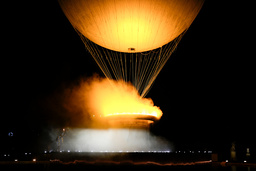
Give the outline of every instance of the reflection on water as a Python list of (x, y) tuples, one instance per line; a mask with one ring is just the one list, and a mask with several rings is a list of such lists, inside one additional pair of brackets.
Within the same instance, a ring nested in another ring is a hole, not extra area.
[(20, 167), (27, 171), (32, 170), (42, 171), (46, 170), (48, 171), (55, 170), (68, 171), (75, 170), (73, 171), (82, 170), (82, 171), (89, 170), (102, 170), (121, 171), (119, 170), (126, 171), (147, 170), (152, 169), (150, 170), (165, 171), (194, 171), (192, 170), (201, 171), (256, 171), (255, 165), (250, 167), (236, 166), (222, 166), (218, 165), (215, 166), (210, 163), (193, 162), (187, 163), (170, 163), (162, 164), (154, 162), (135, 162), (129, 161), (123, 162), (103, 161), (99, 162), (91, 161), (92, 162), (86, 161), (82, 161), (64, 162), (55, 160), (51, 162), (47, 161), (42, 162), (38, 161), (35, 163), (18, 161), (20, 162), (12, 162), (0, 163), (0, 170), (9, 170), (13, 168), (16, 169)]
[(231, 166), (231, 169), (229, 170), (234, 171), (255, 171), (256, 169), (256, 168), (252, 168), (251, 170), (251, 167), (243, 167)]
[(221, 171), (256, 171), (256, 168), (254, 167), (249, 167), (243, 166), (245, 167), (241, 166), (230, 166), (228, 167), (213, 167), (213, 170), (216, 171), (214, 170), (218, 171), (216, 170)]

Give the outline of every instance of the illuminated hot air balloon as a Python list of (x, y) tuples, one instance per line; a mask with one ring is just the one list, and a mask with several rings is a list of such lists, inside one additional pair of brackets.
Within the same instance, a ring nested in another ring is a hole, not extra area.
[(83, 41), (87, 49), (91, 54), (101, 69), (105, 76), (111, 79), (123, 80), (127, 82), (131, 82), (136, 88), (143, 98), (147, 94), (152, 84), (163, 67), (169, 58), (186, 31), (190, 26), (202, 7), (204, 0), (59, 0), (60, 5), (64, 13)]

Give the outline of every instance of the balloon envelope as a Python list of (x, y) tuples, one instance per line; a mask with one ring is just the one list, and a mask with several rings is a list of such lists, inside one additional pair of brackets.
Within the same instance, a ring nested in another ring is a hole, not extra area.
[(121, 52), (143, 52), (158, 48), (170, 42), (176, 38), (190, 26), (200, 10), (204, 0), (59, 0), (61, 6), (65, 14), (75, 29), (76, 29), (87, 38), (91, 41), (105, 48)]

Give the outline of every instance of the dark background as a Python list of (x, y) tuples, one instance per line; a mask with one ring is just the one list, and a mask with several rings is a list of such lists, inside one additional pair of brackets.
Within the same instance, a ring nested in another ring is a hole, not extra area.
[[(216, 150), (225, 149), (229, 151), (232, 142), (236, 142), (242, 146), (255, 146), (255, 124), (254, 120), (255, 110), (255, 64), (254, 57), (255, 39), (253, 38), (254, 24), (252, 5), (246, 1), (206, 0), (201, 11), (179, 44), (176, 50), (160, 73), (147, 97), (153, 98), (155, 105), (160, 107), (164, 114), (160, 121), (152, 128), (152, 132), (165, 137), (176, 144), (178, 148), (187, 148), (191, 146), (198, 149), (202, 147)], [(39, 1), (13, 2), (2, 6), (3, 10), (1, 32), (1, 110), (1, 139), (8, 139), (8, 132), (12, 131), (17, 141), (21, 141), (19, 148), (37, 147), (43, 137), (47, 135), (47, 128), (67, 126), (69, 117), (59, 114), (60, 110), (53, 110), (49, 108), (49, 103), (58, 106), (60, 102), (56, 97), (61, 98), (64, 89), (77, 82), (82, 78), (89, 77), (96, 73), (103, 76), (99, 68), (85, 48), (80, 38), (62, 12), (57, 1)]]

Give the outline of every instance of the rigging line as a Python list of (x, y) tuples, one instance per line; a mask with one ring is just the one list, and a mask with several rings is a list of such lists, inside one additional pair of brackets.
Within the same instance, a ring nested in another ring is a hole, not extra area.
[(125, 55), (119, 52), (118, 53), (119, 59), (120, 57), (122, 61), (121, 65), (122, 64), (123, 78), (123, 79), (126, 83), (126, 60), (124, 56)]
[(142, 85), (143, 87), (141, 95), (143, 97), (145, 97), (145, 93), (144, 95), (145, 90), (149, 85), (149, 81), (147, 80), (150, 80), (151, 76), (151, 74), (149, 74), (153, 71), (152, 70), (156, 69), (154, 68), (155, 62), (156, 54), (153, 54), (153, 52), (150, 56), (150, 62), (148, 64), (147, 69), (151, 68), (152, 69), (148, 72), (146, 72), (144, 76), (145, 78), (143, 81), (143, 85)]
[[(151, 74), (155, 75), (158, 71), (160, 67), (161, 68), (162, 65), (163, 67), (163, 62), (167, 60), (166, 56), (167, 58), (166, 54), (166, 50), (170, 49), (165, 47), (163, 49), (165, 50), (160, 52), (162, 53), (159, 54), (159, 62), (156, 67), (156, 69), (154, 73)], [(160, 57), (161, 55), (161, 59)], [(171, 47), (170, 48), (171, 50)]]
[(147, 66), (146, 64), (146, 71), (144, 76), (146, 79), (144, 81), (144, 87), (145, 87), (147, 83), (147, 79), (149, 79), (150, 75), (150, 74), (155, 68), (154, 69), (155, 55), (157, 54), (151, 53), (149, 56), (150, 60), (149, 61)]
[(112, 76), (109, 70), (105, 60), (104, 59), (104, 55), (102, 53), (101, 47), (93, 43), (91, 43), (91, 46), (94, 50), (96, 54), (94, 57), (97, 62), (98, 62), (101, 69), (102, 70), (104, 71), (102, 72), (107, 72), (108, 74), (108, 76), (107, 77), (112, 79)]
[(124, 75), (124, 65), (123, 67), (124, 64), (123, 63), (122, 56), (117, 53), (119, 52), (116, 52), (117, 57), (119, 58), (121, 69), (121, 74), (123, 81), (125, 76)]
[(110, 78), (112, 78), (111, 74), (104, 59), (102, 54), (99, 48), (100, 47), (94, 46), (92, 45), (91, 47), (93, 48), (95, 52), (93, 57), (94, 57), (95, 60), (98, 64), (103, 72), (107, 73), (107, 77)]
[(135, 73), (136, 71), (135, 75), (135, 79), (136, 89), (139, 89), (138, 85), (139, 79), (140, 81), (139, 72), (139, 57), (136, 53), (135, 56), (136, 57), (135, 64)]
[(147, 84), (146, 82), (143, 90), (142, 95), (144, 97), (145, 97), (151, 88), (153, 83), (154, 83), (155, 79), (154, 77), (153, 79), (151, 75), (151, 79), (147, 80)]
[(95, 53), (94, 54), (94, 59), (98, 62), (100, 66), (103, 71), (103, 72), (107, 72), (109, 77), (110, 75), (111, 77), (111, 75), (106, 64), (106, 63), (100, 50), (100, 49), (101, 48), (96, 45), (92, 43), (91, 44), (92, 49)]
[(161, 55), (161, 59), (160, 60), (156, 66), (156, 68), (152, 74), (150, 82), (150, 84), (154, 82), (153, 81), (157, 78), (156, 77), (161, 70), (161, 69), (164, 65), (167, 60), (168, 60), (168, 56), (169, 56), (171, 55), (171, 53), (168, 55), (167, 56), (167, 52), (172, 49), (173, 49), (173, 48), (172, 44), (174, 43), (171, 43), (169, 48), (169, 45), (168, 47), (164, 47), (164, 49), (163, 54), (159, 54)]
[(106, 58), (111, 69), (113, 74), (115, 75), (113, 76), (117, 79), (118, 78), (115, 68), (112, 66), (114, 66), (111, 54), (108, 53), (111, 53), (106, 50), (106, 52), (104, 48), (103, 50), (104, 55), (105, 53)]
[(144, 82), (145, 84), (145, 78), (147, 78), (148, 69), (150, 69), (150, 67), (153, 57), (151, 53), (150, 55), (146, 56), (142, 56), (144, 60), (143, 63), (141, 77), (139, 86), (141, 87), (141, 90)]
[[(143, 80), (144, 82), (144, 87), (147, 88), (146, 92), (149, 91), (150, 85), (153, 84), (153, 83), (156, 78), (156, 77), (159, 73), (169, 58), (171, 54), (175, 49), (178, 43), (182, 36), (182, 35), (177, 39), (173, 41), (175, 42), (171, 42), (169, 45), (162, 47), (165, 49), (161, 51), (164, 51), (162, 55), (163, 56), (162, 60), (160, 57), (160, 60), (158, 55), (158, 60), (154, 63), (155, 62), (150, 63), (150, 62), (145, 64), (148, 65), (150, 65), (154, 68), (152, 72), (148, 73), (144, 72), (143, 75), (143, 77), (145, 77), (147, 73), (148, 78), (145, 82), (144, 79), (141, 78), (139, 79), (140, 83), (138, 84), (143, 84)], [(154, 56), (150, 58), (156, 58), (156, 57), (153, 53), (149, 56)], [(138, 85), (139, 87), (141, 86), (139, 85)], [(145, 57), (144, 59), (146, 59)], [(148, 67), (150, 66), (146, 66)], [(145, 96), (145, 93), (144, 94)]]
[(132, 65), (133, 63), (133, 81), (132, 82), (135, 88), (137, 88), (136, 81), (136, 56), (133, 52), (132, 54), (133, 58)]
[(121, 80), (122, 78), (122, 73), (120, 65), (120, 60), (118, 54), (117, 54), (114, 52), (112, 52), (115, 65), (114, 68), (115, 66), (118, 76), (118, 80)]
[(102, 53), (101, 47), (97, 45), (92, 42), (89, 41), (93, 50), (94, 50), (96, 55), (94, 56), (95, 60), (99, 62), (101, 67), (105, 73), (106, 71), (111, 79), (112, 78), (111, 73), (110, 73), (106, 63), (104, 59), (104, 55)]
[(118, 75), (118, 71), (117, 71), (115, 66), (116, 66), (114, 58), (114, 56), (113, 56), (111, 51), (106, 51), (105, 54), (108, 58), (108, 62), (110, 63), (108, 63), (111, 68), (112, 72), (113, 73), (116, 80), (118, 80), (119, 76)]
[[(115, 78), (118, 80), (122, 78), (121, 73), (120, 75), (120, 70), (118, 66), (119, 66), (118, 57), (116, 56), (118, 56), (117, 52), (110, 50), (104, 48), (103, 50), (109, 65)], [(108, 27), (110, 27), (110, 25), (108, 21), (108, 20), (105, 19), (105, 22)], [(112, 44), (114, 41), (112, 36), (110, 36), (109, 39), (113, 40), (109, 42)], [(116, 24), (117, 22), (117, 14), (115, 18), (116, 20)], [(116, 6), (114, 6), (115, 12), (116, 10)], [(111, 30), (110, 28), (111, 32), (113, 32), (112, 28)], [(120, 46), (120, 40), (119, 42), (119, 48)], [(117, 32), (118, 33), (118, 29), (117, 27)], [(119, 34), (118, 34), (118, 38), (119, 38)]]
[[(160, 58), (158, 56), (154, 56), (152, 69), (149, 73), (148, 79), (146, 81), (147, 84), (144, 86), (147, 86), (150, 82), (148, 81), (150, 81), (153, 74), (154, 73), (155, 73), (156, 68), (157, 70), (157, 66), (159, 63)], [(160, 54), (161, 56), (162, 51), (161, 49), (159, 56)], [(155, 61), (154, 63), (154, 59), (156, 59)]]
[(113, 52), (115, 56), (115, 61), (116, 59), (119, 74), (119, 79), (123, 80), (123, 72), (122, 67), (123, 63), (122, 65), (122, 60), (117, 52)]
[(119, 79), (123, 79), (122, 68), (121, 64), (122, 66), (121, 61), (117, 53), (113, 52), (115, 55), (114, 54), (117, 65), (117, 68), (119, 76)]
[(111, 63), (112, 69), (115, 74), (115, 79), (118, 80), (119, 78), (119, 74), (117, 69), (116, 66), (115, 56), (113, 55), (111, 51), (109, 53), (107, 50), (107, 53), (109, 57)]
[(138, 76), (137, 80), (138, 78), (138, 83), (137, 83), (140, 88), (139, 84), (142, 78), (141, 79), (141, 74), (142, 72), (141, 67), (143, 63), (142, 62), (142, 56), (139, 54), (135, 54), (137, 55), (139, 60), (138, 61)]
[(128, 56), (130, 61), (129, 66), (130, 70), (129, 75), (129, 79), (128, 79), (133, 85), (133, 58), (132, 54), (128, 54), (130, 55)]
[(144, 90), (141, 95), (143, 97), (145, 97), (148, 93), (152, 87), (152, 86), (155, 81), (155, 78), (154, 81), (152, 83), (147, 85), (144, 89)]
[(132, 77), (132, 57), (129, 55), (127, 55), (129, 59), (129, 63), (130, 61), (129, 66), (129, 73), (128, 77), (130, 77), (128, 79), (131, 83)]
[(149, 77), (148, 78), (146, 86), (144, 90), (143, 95), (144, 96), (148, 93), (152, 86), (152, 85), (154, 82), (157, 76), (161, 70), (165, 63), (168, 59), (169, 58), (165, 58), (171, 55), (171, 53), (166, 56), (166, 51), (168, 51), (168, 50), (173, 48), (171, 47), (173, 43), (170, 43), (170, 44), (164, 47), (163, 48), (163, 54), (159, 54), (159, 58), (161, 55), (161, 58), (160, 63), (159, 61), (155, 69), (154, 68), (154, 72), (151, 72)]
[(142, 63), (142, 59), (140, 55), (141, 54), (136, 54), (138, 59), (137, 62), (137, 84), (138, 88), (140, 88), (139, 83), (140, 85), (141, 78), (141, 74), (142, 70), (141, 69)]
[(142, 67), (140, 75), (140, 79), (138, 85), (140, 92), (140, 94), (143, 90), (143, 86), (145, 79), (145, 78), (147, 74), (147, 70), (150, 63), (150, 57), (148, 56), (149, 57), (144, 57), (143, 64), (142, 62)]
[(157, 69), (156, 70), (156, 71), (149, 81), (150, 82), (142, 94), (144, 96), (148, 93), (152, 86), (151, 86), (154, 82), (157, 76), (160, 72), (170, 57), (172, 53), (173, 53), (182, 37), (183, 37), (184, 33), (182, 33), (178, 38), (174, 40), (175, 41), (171, 43), (167, 46), (163, 48), (165, 48), (164, 52), (163, 57)]
[[(107, 59), (108, 64), (110, 67), (112, 71), (113, 76), (117, 79), (119, 79), (120, 75), (119, 77), (119, 73), (116, 67), (115, 67), (116, 62), (113, 56), (114, 56), (114, 53), (112, 51), (102, 47), (102, 49), (106, 59)], [(106, 25), (106, 26), (110, 27), (109, 23), (105, 18), (104, 22)], [(98, 7), (101, 9), (99, 10), (102, 10), (102, 6)], [(112, 44), (113, 41), (114, 43), (113, 38), (111, 42), (110, 40), (111, 44)], [(104, 21), (101, 18), (102, 22)], [(117, 21), (117, 17), (116, 15), (116, 19)], [(111, 36), (108, 38), (112, 38)], [(110, 29), (111, 31), (113, 30), (111, 29)], [(118, 28), (117, 31), (118, 33)]]
[(118, 65), (117, 65), (119, 70), (120, 78), (120, 79), (124, 80), (124, 73), (123, 64), (124, 66), (122, 56), (120, 56), (120, 55), (117, 51), (116, 54), (115, 52), (116, 58)]
[(149, 79), (146, 79), (144, 84), (142, 96), (145, 96), (145, 92), (147, 92), (151, 86), (153, 82), (151, 81), (155, 78), (151, 78), (153, 77), (153, 75), (149, 75), (148, 78)]
[(122, 59), (117, 52), (115, 52), (116, 58), (118, 65), (120, 77), (120, 79), (124, 80), (123, 66)]
[(96, 57), (95, 53), (91, 46), (89, 44), (91, 43), (87, 40), (88, 39), (84, 37), (78, 30), (74, 28), (74, 29), (77, 33), (81, 39), (84, 44), (86, 49), (87, 49), (94, 59), (97, 64), (99, 65), (105, 76), (107, 76), (105, 72), (103, 70), (99, 62)]
[[(165, 47), (163, 47), (167, 50), (164, 50), (164, 54), (162, 55), (163, 57), (161, 61), (160, 62), (159, 67), (158, 65), (158, 70), (161, 70), (169, 58), (176, 48), (183, 35), (183, 34), (181, 35), (168, 45)], [(156, 72), (158, 73), (161, 71)]]
[(149, 67), (152, 61), (152, 53), (147, 53), (149, 54), (145, 56), (145, 55), (140, 54), (141, 57), (143, 61), (142, 60), (141, 75), (140, 86), (141, 88), (143, 84), (146, 76), (148, 72), (148, 69), (151, 67)]
[(139, 90), (140, 88), (140, 83), (142, 79), (141, 77), (142, 71), (141, 66), (142, 68), (143, 63), (142, 62), (142, 58), (140, 54), (137, 54), (138, 61), (137, 70), (137, 86)]
[(138, 77), (137, 73), (138, 75), (137, 66), (138, 60), (137, 62), (138, 57), (136, 53), (135, 55), (135, 76), (134, 74), (135, 78), (135, 82), (134, 82), (136, 89), (138, 89), (137, 85)]
[(96, 63), (97, 63), (101, 70), (104, 74), (106, 77), (111, 78), (111, 75), (109, 71), (102, 60), (99, 58), (96, 57), (100, 55), (97, 55), (97, 51), (96, 53), (93, 53), (92, 56), (94, 59)]
[(137, 84), (138, 88), (140, 91), (141, 93), (141, 85), (143, 81), (143, 75), (145, 71), (144, 70), (145, 65), (147, 61), (147, 59), (146, 61), (147, 57), (144, 57), (140, 54), (138, 54), (139, 58), (138, 74), (138, 80)]
[(141, 62), (142, 60), (141, 64), (140, 75), (140, 79), (138, 84), (139, 90), (140, 88), (140, 93), (141, 93), (143, 89), (142, 90), (142, 86), (144, 82), (145, 76), (146, 78), (147, 70), (149, 69), (148, 65), (149, 66), (151, 61), (151, 57), (150, 55), (146, 56), (144, 56), (140, 54)]
[(135, 82), (134, 78), (135, 80), (134, 75), (134, 64), (133, 60), (134, 56), (133, 58), (133, 53), (131, 53), (131, 57), (132, 61), (131, 59), (132, 71), (131, 70), (132, 74), (131, 72), (132, 76), (132, 80), (131, 81), (135, 87), (134, 82)]
[(171, 55), (175, 50), (180, 41), (184, 34), (183, 32), (177, 39), (176, 38), (172, 45), (169, 45), (172, 47), (167, 47), (167, 50), (165, 55), (166, 59), (162, 61), (162, 64), (160, 68), (159, 67), (160, 71), (156, 74), (158, 75), (158, 74), (166, 63), (170, 57)]
[[(106, 63), (105, 61), (106, 60), (108, 64), (109, 67), (110, 65), (111, 71), (112, 69), (112, 75), (111, 73), (110, 72), (111, 78), (113, 73), (114, 77), (116, 78), (118, 77), (116, 71), (111, 64), (112, 64), (112, 60), (111, 56), (112, 56), (108, 51), (108, 50), (104, 48), (105, 47), (98, 46), (101, 47), (101, 51), (103, 51), (103, 55), (101, 56), (102, 58), (102, 62), (103, 60), (105, 64)], [(101, 18), (98, 18), (103, 22), (101, 23), (105, 23), (106, 26), (109, 26), (109, 24), (107, 20), (105, 18), (105, 20)], [(99, 8), (100, 12), (102, 9), (102, 8), (100, 5)], [(104, 39), (101, 40), (104, 42), (105, 45)], [(100, 34), (101, 35), (102, 35), (101, 31)], [(112, 40), (111, 42), (113, 42)], [(105, 57), (105, 60), (104, 59)], [(107, 67), (107, 64), (106, 65)]]
[(107, 77), (111, 77), (111, 76), (108, 69), (104, 66), (100, 60), (98, 60), (97, 56), (101, 56), (96, 54), (98, 54), (96, 48), (93, 48), (93, 47), (92, 43), (77, 30), (75, 29), (78, 34), (83, 42), (86, 48), (90, 53), (94, 59), (95, 61), (98, 65), (102, 71), (105, 76)]
[(152, 67), (153, 56), (155, 55), (151, 54), (145, 57), (142, 58), (145, 59), (143, 63), (144, 63), (142, 71), (143, 71), (141, 75), (142, 75), (140, 81), (140, 94), (143, 91), (146, 83), (146, 81), (149, 76), (149, 71), (150, 73), (149, 69), (152, 69), (151, 65)]
[(111, 53), (113, 54), (113, 58), (115, 63), (116, 70), (118, 75), (118, 80), (121, 80), (122, 78), (121, 70), (120, 65), (120, 63), (118, 58), (115, 54)]
[(175, 50), (181, 38), (178, 38), (180, 39), (176, 42), (175, 43), (172, 47), (173, 48), (168, 49), (170, 50), (166, 52), (166, 58), (162, 63), (164, 64), (162, 65), (161, 66), (159, 69), (159, 72), (158, 71), (157, 76), (158, 74), (161, 70), (164, 66), (170, 57), (171, 55)]
[[(126, 53), (124, 53), (124, 57), (125, 65), (125, 81), (127, 82), (128, 81), (127, 78), (127, 64)], [(119, 54), (122, 55), (122, 53)]]

